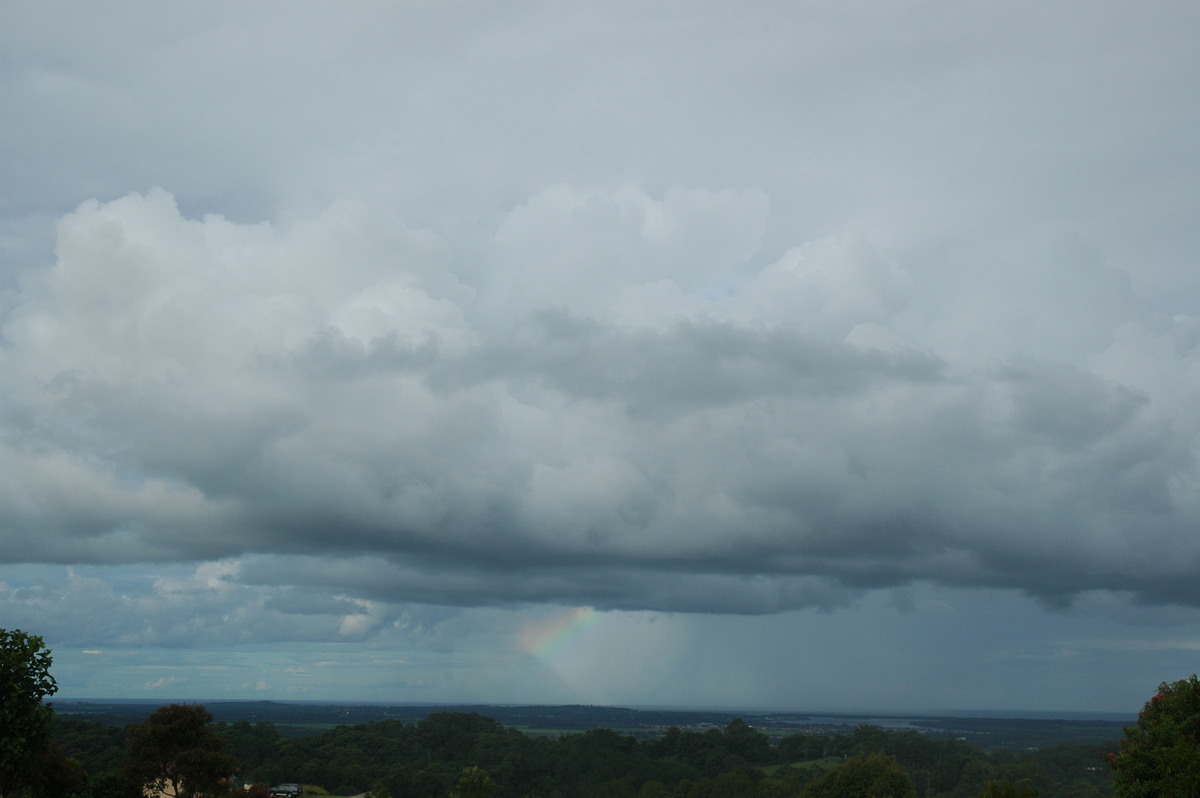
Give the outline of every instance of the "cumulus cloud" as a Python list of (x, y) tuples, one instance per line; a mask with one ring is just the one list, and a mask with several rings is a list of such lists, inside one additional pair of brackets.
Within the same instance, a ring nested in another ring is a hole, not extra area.
[[(674, 188), (657, 198), (634, 188), (585, 193), (558, 186), (513, 207), (473, 247), (482, 261), (459, 269), (450, 243), (379, 208), (343, 204), (285, 226), (187, 218), (162, 189), (84, 205), (60, 220), (56, 263), (29, 273), (3, 322), (5, 506), (3, 552), (8, 562), (212, 562), (181, 583), (157, 583), (154, 595), (239, 604), (229, 594), (249, 590), (260, 610), (326, 620), (333, 637), (360, 638), (389, 620), (382, 607), (403, 602), (460, 605), (562, 601), (613, 608), (762, 613), (847, 603), (860, 590), (914, 581), (1017, 588), (1056, 602), (1088, 589), (1128, 590), (1146, 601), (1200, 602), (1188, 579), (1200, 555), (1187, 532), (1196, 522), (1195, 422), (1179, 392), (1195, 389), (1177, 376), (1196, 360), (1195, 320), (1154, 316), (1136, 303), (1121, 272), (1068, 239), (974, 261), (968, 284), (899, 262), (861, 236), (799, 243), (770, 263), (754, 266), (770, 201), (761, 193)], [(271, 579), (237, 565), (248, 555), (278, 555), (284, 585), (301, 573), (329, 593), (256, 592)], [(158, 635), (148, 607), (138, 635)]]
[(156, 691), (182, 683), (188, 680), (179, 677), (171, 676), (165, 676), (156, 680), (146, 682), (142, 688), (148, 691)]

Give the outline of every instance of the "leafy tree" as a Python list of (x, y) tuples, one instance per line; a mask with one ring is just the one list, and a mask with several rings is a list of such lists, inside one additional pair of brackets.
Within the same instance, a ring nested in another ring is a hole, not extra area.
[(746, 723), (740, 718), (735, 718), (725, 727), (725, 744), (730, 752), (751, 762), (761, 763), (774, 761), (776, 752), (771, 748), (769, 738)]
[(49, 774), (31, 762), (44, 765), (55, 761), (49, 752), (53, 711), (42, 700), (57, 691), (57, 683), (49, 672), (52, 658), (41, 637), (14, 630), (0, 629), (0, 796), (14, 795), (18, 789), (38, 786)]
[(450, 794), (451, 798), (488, 798), (496, 788), (496, 784), (484, 768), (472, 766), (468, 768), (463, 768), (462, 774), (458, 780), (458, 786), (455, 791)]
[(712, 798), (741, 798), (754, 795), (756, 787), (756, 780), (752, 774), (762, 776), (756, 772), (746, 769), (740, 769), (723, 773), (710, 780), (708, 794)]
[(1158, 692), (1146, 703), (1135, 724), (1127, 729), (1119, 752), (1110, 757), (1117, 795), (1122, 797), (1169, 798), (1189, 798), (1200, 795), (1200, 681), (1194, 673), (1188, 678), (1171, 683), (1161, 682)]
[[(262, 773), (267, 763), (275, 762), (283, 755), (284, 742), (274, 724), (269, 722), (260, 722), (253, 724), (246, 721), (240, 721), (232, 724), (217, 724), (214, 729), (215, 733), (225, 741), (226, 749), (236, 759), (244, 779), (248, 781), (267, 781), (280, 782), (289, 781), (288, 773), (270, 774)], [(271, 775), (280, 776), (273, 779)]]
[(31, 769), (37, 776), (31, 780), (32, 792), (34, 796), (49, 798), (60, 798), (76, 795), (82, 791), (87, 783), (87, 773), (79, 762), (66, 756), (56, 741), (52, 741), (38, 755)]
[(915, 798), (916, 790), (911, 778), (900, 768), (894, 757), (881, 754), (874, 754), (864, 757), (853, 757), (830, 771), (811, 785), (806, 794), (812, 798)]
[(980, 794), (979, 798), (1037, 798), (1038, 792), (1027, 783), (1010, 782), (1004, 783), (992, 781), (986, 785), (985, 791)]
[(366, 798), (392, 798), (392, 796), (386, 785), (383, 781), (375, 781), (370, 790), (366, 795)]
[(666, 786), (661, 782), (654, 779), (643, 784), (638, 792), (638, 798), (670, 798), (671, 793)]
[(147, 789), (177, 798), (205, 798), (228, 792), (226, 783), (235, 772), (236, 762), (232, 756), (224, 752), (224, 742), (211, 728), (212, 715), (201, 705), (170, 705), (158, 709), (141, 724), (131, 724), (127, 731), (127, 752), (126, 771), (131, 780)]
[(625, 780), (615, 779), (601, 783), (588, 786), (582, 793), (582, 798), (637, 798), (637, 790)]
[(442, 712), (431, 714), (417, 725), (417, 737), (428, 756), (450, 761), (467, 756), (480, 734), (503, 734), (506, 728), (495, 720), (473, 712), (469, 713)]
[(94, 721), (56, 714), (54, 719), (53, 730), (54, 737), (66, 755), (80, 763), (88, 773), (96, 774), (121, 768), (124, 760), (124, 730), (114, 726), (106, 726)]
[(125, 774), (118, 770), (111, 770), (94, 775), (90, 780), (85, 794), (86, 798), (130, 798), (130, 796), (140, 796), (141, 792), (135, 786), (130, 784)]
[(463, 770), (456, 789), (452, 794), (452, 798), (487, 798), (492, 795), (495, 788), (495, 784), (486, 771), (476, 766), (471, 766)]

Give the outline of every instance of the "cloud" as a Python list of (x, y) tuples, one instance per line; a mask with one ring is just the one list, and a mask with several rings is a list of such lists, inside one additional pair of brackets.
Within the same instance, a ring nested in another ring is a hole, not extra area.
[[(1156, 317), (1137, 305), (1120, 273), (1068, 240), (975, 262), (969, 286), (898, 263), (862, 237), (797, 244), (775, 261), (753, 268), (767, 202), (763, 195), (674, 188), (657, 199), (637, 189), (582, 193), (559, 186), (515, 207), (474, 245), (483, 263), (457, 271), (450, 244), (377, 208), (344, 204), (286, 227), (184, 217), (164, 190), (83, 205), (60, 222), (57, 262), (29, 274), (4, 323), (6, 473), (5, 558), (37, 562), (214, 561), (183, 581), (159, 580), (155, 596), (258, 611), (305, 621), (306, 634), (361, 638), (390, 620), (377, 601), (458, 605), (552, 602), (630, 609), (767, 613), (798, 607), (845, 605), (859, 591), (913, 582), (1016, 588), (1058, 603), (1088, 589), (1126, 590), (1148, 602), (1200, 602), (1187, 578), (1200, 555), (1186, 532), (1196, 520), (1195, 423), (1179, 396), (1178, 372), (1196, 359), (1192, 319)], [(1014, 317), (972, 310), (979, 286), (995, 282), (993, 297), (1025, 288), (1052, 285)], [(1129, 346), (1150, 349), (1137, 374), (1104, 365), (1130, 362)], [(125, 639), (163, 639), (152, 619)], [(287, 587), (299, 580), (324, 588), (315, 594)]]
[[(1199, 271), (1195, 7), (1172, 0), (1130, 14), (1119, 3), (1014, 1), (1003, 9), (923, 3), (563, 4), (293, 4), (288, 13), (237, 4), (187, 11), (126, 1), (65, 16), (41, 5), (14, 10), (0, 33), (0, 103), (16, 121), (0, 145), (0, 615), (47, 636), (73, 684), (123, 696), (147, 682), (129, 663), (180, 664), (188, 688), (214, 694), (312, 695), (346, 686), (319, 662), (353, 663), (363, 697), (532, 698), (511, 685), (538, 685), (566, 700), (618, 700), (635, 681), (644, 700), (787, 693), (796, 680), (871, 704), (892, 679), (864, 662), (931, 683), (927, 700), (960, 705), (1000, 693), (1071, 651), (1107, 663), (1110, 688), (1128, 677), (1135, 652), (1164, 650), (1152, 668), (1183, 667), (1197, 593)], [(513, 643), (522, 630), (581, 606), (603, 619), (573, 658), (541, 663)], [(1093, 701), (1100, 678), (1040, 670), (1045, 700)], [(653, 678), (638, 651), (676, 664)], [(1087, 641), (1125, 638), (1129, 647), (1103, 651)], [(744, 661), (758, 649), (789, 670)]]

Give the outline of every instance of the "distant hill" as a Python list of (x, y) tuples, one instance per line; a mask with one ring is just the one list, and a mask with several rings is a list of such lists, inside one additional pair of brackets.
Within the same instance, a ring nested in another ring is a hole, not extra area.
[(240, 701), (179, 699), (155, 701), (55, 700), (55, 711), (62, 715), (90, 719), (109, 725), (123, 725), (144, 719), (155, 707), (171, 703), (197, 703), (205, 705), (217, 722), (267, 722), (290, 727), (310, 727), (312, 731), (337, 725), (352, 725), (390, 719), (413, 724), (437, 712), (474, 712), (530, 734), (559, 734), (606, 727), (639, 737), (656, 737), (672, 726), (687, 729), (723, 728), (736, 717), (773, 738), (796, 733), (837, 734), (865, 724), (895, 729), (909, 729), (936, 736), (961, 737), (985, 749), (1042, 747), (1059, 743), (1103, 743), (1119, 739), (1125, 726), (1133, 722), (1134, 718), (972, 717), (922, 715), (847, 714), (641, 708), (587, 705), (377, 705), (266, 701)]

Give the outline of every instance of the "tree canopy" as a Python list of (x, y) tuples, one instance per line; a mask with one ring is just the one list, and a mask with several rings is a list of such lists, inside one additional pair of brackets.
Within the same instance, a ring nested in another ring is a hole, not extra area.
[(212, 715), (203, 706), (174, 704), (159, 708), (140, 724), (131, 724), (127, 731), (127, 749), (126, 772), (134, 783), (175, 798), (197, 798), (219, 794), (236, 769), (235, 758), (224, 751), (224, 742), (211, 728)]
[[(1064, 743), (1029, 748), (1024, 745), (1000, 746), (989, 752), (967, 742), (934, 733), (861, 725), (849, 734), (798, 733), (761, 745), (761, 732), (740, 721), (724, 727), (670, 728), (660, 735), (635, 736), (606, 728), (546, 736), (523, 733), (482, 715), (439, 711), (411, 724), (395, 718), (316, 731), (262, 721), (212, 724), (212, 730), (236, 759), (240, 781), (262, 785), (294, 782), (320, 786), (335, 795), (354, 795), (369, 790), (376, 796), (435, 798), (492, 791), (492, 798), (525, 798), (531, 795), (565, 798), (819, 798), (823, 790), (855, 795), (864, 760), (877, 753), (885, 767), (874, 769), (883, 779), (869, 779), (866, 788), (905, 796), (912, 783), (918, 798), (1100, 798), (1111, 795), (1112, 773), (1103, 764), (1102, 744)], [(64, 750), (84, 763), (92, 777), (86, 798), (128, 798), (127, 781), (111, 768), (124, 759), (123, 735), (92, 720), (67, 716), (56, 720)], [(895, 778), (892, 759), (909, 779)], [(70, 789), (46, 794), (64, 798)]]
[(470, 766), (463, 770), (458, 782), (457, 789), (451, 794), (451, 798), (487, 798), (492, 795), (495, 788), (494, 783), (486, 771), (477, 766)]
[(1111, 757), (1117, 794), (1123, 798), (1192, 798), (1200, 794), (1200, 681), (1194, 673), (1189, 678), (1170, 683), (1161, 683), (1156, 694), (1145, 704), (1135, 724), (1127, 729), (1119, 751)]
[(57, 683), (49, 671), (52, 658), (41, 637), (14, 630), (0, 629), (0, 796), (10, 796), (20, 789), (37, 785), (47, 775), (45, 767), (54, 761), (51, 737), (53, 711), (43, 700), (57, 691)]
[(807, 793), (810, 798), (916, 798), (916, 789), (911, 779), (899, 765), (894, 757), (878, 753), (867, 756), (853, 757), (831, 770), (811, 785)]

